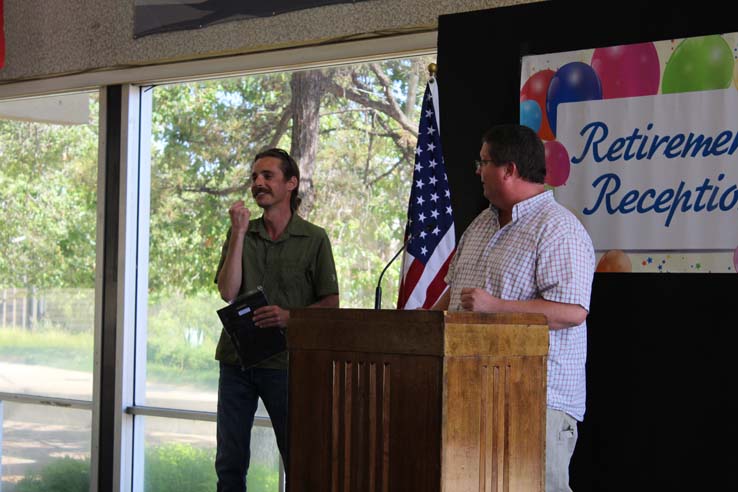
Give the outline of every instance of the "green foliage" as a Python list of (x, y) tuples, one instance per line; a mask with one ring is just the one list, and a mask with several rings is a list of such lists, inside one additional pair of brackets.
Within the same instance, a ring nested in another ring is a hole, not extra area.
[[(155, 492), (208, 492), (214, 489), (217, 481), (214, 469), (215, 453), (213, 449), (204, 449), (185, 444), (168, 444), (164, 445), (147, 447), (145, 451), (144, 478), (145, 490)], [(51, 461), (38, 471), (32, 471), (15, 485), (15, 492), (85, 492), (89, 491), (90, 469), (90, 459), (81, 460), (65, 457)], [(249, 492), (274, 492), (278, 490), (279, 476), (276, 468), (272, 469), (264, 465), (251, 465), (247, 479)]]
[(288, 74), (283, 73), (158, 87), (154, 94), (151, 213), (151, 226), (149, 286), (153, 295), (175, 292), (193, 293), (213, 290), (213, 281), (227, 227), (227, 208), (244, 192), (222, 193), (223, 188), (244, 186), (250, 174), (251, 159), (258, 150), (269, 143), (274, 123), (289, 104), (290, 98)]
[(215, 349), (222, 327), (215, 311), (223, 306), (223, 302), (212, 294), (198, 294), (187, 298), (173, 297), (162, 299), (155, 303), (150, 303), (147, 342), (147, 378), (152, 381), (181, 383), (185, 381), (192, 385), (214, 388), (218, 375), (218, 367), (214, 357)]
[(214, 468), (214, 451), (210, 449), (203, 449), (184, 444), (168, 444), (161, 446), (147, 447), (145, 453), (144, 478), (145, 490), (155, 492), (176, 492), (189, 491), (193, 492), (208, 491), (215, 489), (216, 478)]
[[(214, 468), (215, 451), (211, 449), (202, 449), (186, 444), (168, 444), (147, 448), (145, 452), (145, 470), (144, 474), (145, 490), (155, 492), (207, 492), (214, 490), (217, 480)], [(251, 465), (247, 477), (247, 484), (249, 492), (276, 492), (278, 488), (278, 469), (270, 469), (263, 465)]]
[(89, 124), (69, 126), (0, 120), (0, 184), (0, 244), (7, 245), (0, 256), (0, 287), (36, 286), (92, 287), (94, 280), (95, 252), (97, 167), (97, 95), (90, 95), (90, 112), (92, 118)]
[[(287, 147), (290, 128), (281, 133), (280, 119), (289, 112), (292, 98), (289, 72), (160, 87), (155, 91), (153, 132), (150, 281), (151, 293), (178, 292), (185, 294), (214, 290), (213, 280), (229, 221), (226, 209), (239, 198), (258, 215), (248, 190), (251, 161), (257, 150), (276, 143)], [(307, 218), (327, 229), (333, 245), (339, 277), (342, 307), (371, 307), (377, 274), (401, 245), (412, 174), (415, 137), (389, 113), (390, 102), (401, 107), (403, 114), (417, 128), (416, 116), (426, 79), (420, 76), (429, 58), (387, 60), (381, 63), (347, 66), (322, 70), (323, 84), (361, 95), (363, 102), (339, 96), (340, 90), (322, 92), (318, 150), (313, 174), (305, 175), (312, 167), (302, 163), (303, 179), (312, 181), (316, 199)], [(384, 278), (385, 299), (391, 304), (396, 299), (400, 261)]]
[(17, 483), (15, 487), (15, 492), (88, 492), (90, 477), (90, 459), (80, 460), (69, 457), (64, 457), (50, 462), (39, 471), (33, 471)]
[[(154, 90), (152, 136), (149, 295), (153, 300), (215, 292), (213, 280), (229, 221), (226, 209), (240, 198), (259, 215), (248, 190), (251, 160), (257, 151), (267, 146), (291, 147), (291, 125), (293, 94), (292, 73), (284, 72), (161, 86)], [(301, 163), (305, 182), (314, 184), (307, 219), (326, 228), (334, 247), (343, 307), (371, 307), (377, 274), (401, 245), (411, 182), (417, 113), (426, 79), (425, 68), (431, 58), (421, 57), (322, 69), (318, 84), (309, 91), (320, 97), (319, 143), (315, 163)], [(9, 245), (0, 257), (0, 287), (93, 287), (95, 270), (98, 102), (95, 94), (90, 96), (90, 124), (68, 126), (0, 120), (0, 208), (0, 244)], [(395, 301), (400, 261), (386, 274), (383, 285), (387, 305)], [(187, 361), (170, 361), (183, 367)]]

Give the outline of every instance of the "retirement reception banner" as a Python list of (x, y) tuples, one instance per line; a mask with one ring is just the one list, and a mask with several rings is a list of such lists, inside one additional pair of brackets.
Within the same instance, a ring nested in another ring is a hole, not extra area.
[[(661, 251), (696, 253), (724, 251), (729, 258), (727, 271), (738, 254), (738, 82), (735, 59), (738, 36), (734, 33), (524, 57), (521, 80), (520, 121), (541, 135), (546, 149), (547, 184), (553, 187), (557, 200), (575, 213), (589, 231), (598, 252)], [(643, 261), (653, 263), (659, 255), (645, 255)]]

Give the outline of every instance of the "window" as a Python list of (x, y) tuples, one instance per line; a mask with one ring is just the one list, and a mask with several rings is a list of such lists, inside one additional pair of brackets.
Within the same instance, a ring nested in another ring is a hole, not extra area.
[(97, 202), (98, 122), (98, 93), (81, 93), (0, 103), (0, 210), (0, 244), (4, 244), (0, 262), (0, 389), (0, 419), (2, 426), (0, 445), (2, 487), (3, 491), (28, 490), (33, 485), (51, 487), (54, 477), (67, 476), (73, 481), (89, 481), (93, 368), (93, 345)]
[[(376, 280), (384, 265), (402, 245), (414, 159), (417, 116), (427, 76), (428, 56), (311, 70), (275, 73), (156, 86), (151, 97), (151, 151), (147, 325), (138, 325), (139, 336), (145, 332), (145, 359), (137, 360), (138, 381), (144, 381), (145, 391), (132, 411), (145, 420), (146, 452), (143, 483), (149, 484), (151, 453), (170, 453), (178, 467), (193, 458), (211, 466), (214, 453), (214, 425), (203, 427), (200, 434), (176, 432), (178, 411), (196, 412), (202, 420), (213, 420), (217, 402), (218, 367), (213, 355), (222, 327), (215, 311), (224, 306), (213, 279), (229, 224), (227, 209), (235, 200), (243, 199), (256, 218), (260, 213), (249, 193), (252, 158), (260, 149), (278, 146), (291, 152), (301, 166), (301, 216), (325, 228), (331, 240), (339, 276), (342, 307), (373, 307)], [(277, 485), (279, 456), (271, 429), (256, 427), (251, 447), (256, 449), (252, 479)], [(385, 305), (396, 302), (400, 263), (384, 277)], [(178, 445), (156, 444), (155, 436), (169, 432)], [(257, 415), (268, 426), (268, 415), (260, 404)], [(251, 483), (249, 490), (277, 490), (270, 485), (262, 489)]]

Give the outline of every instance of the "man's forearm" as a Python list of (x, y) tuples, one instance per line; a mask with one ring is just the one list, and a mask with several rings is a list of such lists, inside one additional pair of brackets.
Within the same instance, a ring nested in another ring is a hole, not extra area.
[(550, 329), (561, 329), (570, 328), (582, 324), (586, 319), (588, 313), (586, 309), (576, 304), (570, 304), (562, 303), (540, 299), (532, 299), (534, 300), (516, 301), (502, 300), (500, 304), (500, 312), (522, 312), (539, 313), (545, 315)]
[(230, 303), (237, 296), (243, 281), (242, 266), (243, 244), (244, 233), (232, 232), (229, 240), (228, 249), (225, 260), (218, 277), (218, 288), (223, 300)]

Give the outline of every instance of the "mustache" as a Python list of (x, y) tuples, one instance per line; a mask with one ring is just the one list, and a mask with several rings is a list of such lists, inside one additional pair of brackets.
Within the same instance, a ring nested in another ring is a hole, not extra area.
[(252, 188), (252, 196), (255, 197), (256, 197), (256, 195), (262, 192), (267, 193), (271, 193), (271, 191), (269, 188), (265, 187), (254, 187), (256, 188)]

